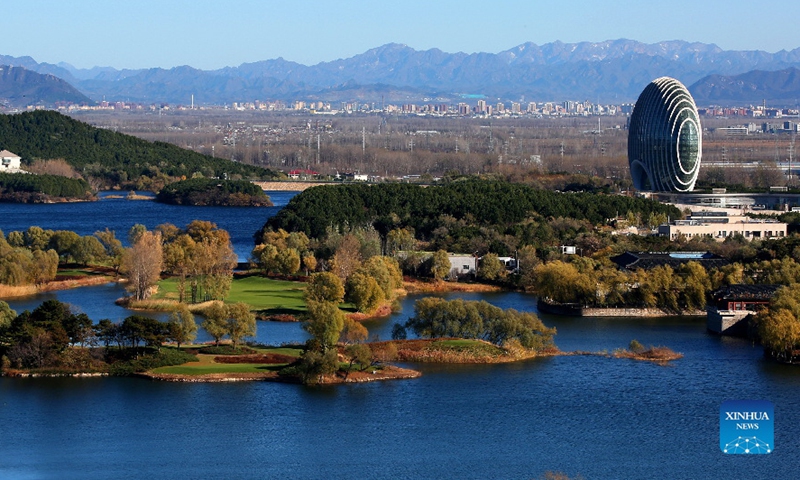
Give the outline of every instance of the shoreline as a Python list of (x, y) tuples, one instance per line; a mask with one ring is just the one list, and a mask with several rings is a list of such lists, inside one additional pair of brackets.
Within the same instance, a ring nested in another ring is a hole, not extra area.
[(89, 276), (73, 279), (59, 280), (55, 280), (39, 285), (8, 286), (4, 285), (0, 286), (0, 299), (25, 297), (53, 291), (67, 290), (76, 288), (101, 285), (109, 283), (114, 283), (118, 281), (115, 277), (104, 275), (94, 277)]
[[(612, 352), (562, 351), (554, 346), (541, 351), (522, 349), (506, 349), (482, 340), (475, 341), (476, 345), (483, 345), (495, 351), (490, 352), (473, 349), (459, 349), (436, 344), (460, 339), (437, 339), (398, 340), (366, 343), (372, 348), (384, 350), (391, 343), (396, 350), (396, 361), (418, 363), (469, 365), (514, 363), (539, 358), (578, 356), (591, 356), (652, 362), (660, 366), (667, 366), (669, 362), (683, 358), (682, 354), (665, 347), (650, 347), (646, 350), (634, 351), (627, 349), (618, 349)], [(136, 372), (127, 376), (158, 381), (188, 383), (216, 383), (254, 381), (267, 381), (296, 384), (303, 384), (298, 376), (281, 376), (277, 370), (260, 372), (173, 373), (160, 373), (152, 371)], [(322, 375), (316, 383), (320, 385), (329, 385), (418, 378), (424, 375), (417, 369), (400, 367), (391, 363), (383, 363), (380, 367), (368, 366), (360, 370), (338, 371), (332, 374)], [(51, 378), (60, 377), (87, 378), (112, 376), (106, 372), (43, 373), (18, 369), (10, 369), (0, 372), (0, 376), (12, 378)], [(229, 357), (230, 355), (208, 355), (216, 363), (216, 357)], [(198, 360), (183, 365), (202, 362)], [(271, 362), (258, 365), (273, 365)]]

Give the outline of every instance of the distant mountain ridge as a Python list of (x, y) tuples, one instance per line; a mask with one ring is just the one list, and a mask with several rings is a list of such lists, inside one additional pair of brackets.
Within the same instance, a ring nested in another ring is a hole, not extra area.
[(765, 100), (768, 104), (791, 105), (797, 105), (800, 98), (800, 69), (793, 67), (777, 71), (770, 71), (756, 70), (733, 76), (712, 75), (705, 77), (689, 87), (696, 102), (704, 104), (733, 104), (745, 102), (758, 104)]
[(62, 79), (50, 74), (41, 74), (23, 67), (13, 67), (6, 65), (0, 65), (0, 102), (12, 107), (20, 107), (32, 104), (40, 104), (49, 106), (59, 102), (82, 103), (92, 104), (91, 100), (71, 85)]
[(499, 53), (449, 53), (436, 49), (420, 51), (401, 44), (391, 43), (348, 58), (307, 66), (280, 58), (205, 71), (186, 66), (164, 69), (118, 70), (106, 67), (78, 69), (68, 64), (38, 64), (29, 57), (0, 57), (0, 61), (61, 77), (93, 99), (124, 100), (143, 102), (161, 101), (187, 104), (193, 94), (197, 104), (219, 104), (254, 100), (339, 99), (360, 99), (366, 101), (420, 101), (424, 99), (456, 101), (460, 94), (483, 94), (489, 99), (547, 101), (571, 99), (621, 103), (635, 101), (639, 93), (653, 79), (664, 75), (673, 76), (689, 86), (710, 75), (732, 76), (755, 70), (774, 71), (800, 66), (800, 48), (772, 53), (761, 51), (726, 51), (713, 44), (671, 41), (648, 44), (630, 40), (620, 39), (598, 42), (523, 44)]

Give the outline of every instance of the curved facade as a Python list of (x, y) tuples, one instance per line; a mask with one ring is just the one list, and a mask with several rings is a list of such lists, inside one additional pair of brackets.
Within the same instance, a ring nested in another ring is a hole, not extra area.
[(687, 192), (693, 190), (698, 175), (702, 152), (702, 132), (695, 102), (686, 88), (681, 82), (669, 77), (661, 77), (651, 82), (640, 95), (635, 105), (630, 121), (628, 143), (628, 153), (630, 169), (634, 185), (637, 190)]

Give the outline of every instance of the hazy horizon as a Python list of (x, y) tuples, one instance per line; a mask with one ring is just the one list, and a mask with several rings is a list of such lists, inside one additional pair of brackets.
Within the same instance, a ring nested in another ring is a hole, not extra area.
[(439, 49), (448, 53), (498, 53), (528, 42), (541, 45), (553, 42), (574, 43), (627, 39), (649, 44), (677, 40), (717, 45), (724, 50), (760, 50), (772, 53), (800, 47), (792, 22), (800, 16), (800, 5), (789, 3), (778, 9), (759, 9), (757, 25), (751, 3), (740, 0), (721, 2), (694, 2), (674, 0), (668, 10), (634, 1), (575, 0), (567, 6), (520, 0), (498, 0), (488, 11), (485, 3), (474, 0), (447, 0), (431, 3), (415, 0), (394, 4), (377, 4), (368, 1), (322, 2), (299, 0), (292, 3), (250, 0), (215, 2), (208, 0), (146, 0), (110, 3), (99, 0), (76, 0), (70, 3), (51, 0), (9, 0), (4, 3), (4, 44), (0, 54), (17, 57), (28, 56), (41, 63), (67, 63), (78, 69), (110, 67), (117, 69), (168, 68), (187, 65), (204, 71), (279, 58), (309, 66), (351, 57), (390, 43), (404, 44), (416, 50)]

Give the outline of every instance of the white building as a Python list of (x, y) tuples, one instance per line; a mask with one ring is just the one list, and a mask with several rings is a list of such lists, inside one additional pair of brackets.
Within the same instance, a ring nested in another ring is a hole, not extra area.
[(696, 237), (710, 237), (720, 242), (736, 234), (741, 234), (746, 240), (776, 238), (781, 238), (787, 236), (787, 224), (770, 219), (755, 219), (744, 216), (734, 215), (729, 216), (725, 213), (715, 212), (696, 212), (686, 220), (678, 220), (658, 227), (658, 235), (666, 236), (671, 240), (677, 240), (680, 236), (689, 239)]
[(451, 267), (450, 273), (447, 277), (454, 278), (469, 275), (475, 275), (477, 272), (477, 257), (467, 254), (447, 253), (450, 261)]
[(21, 157), (7, 150), (2, 150), (0, 153), (0, 172), (5, 173), (15, 173), (21, 171)]

